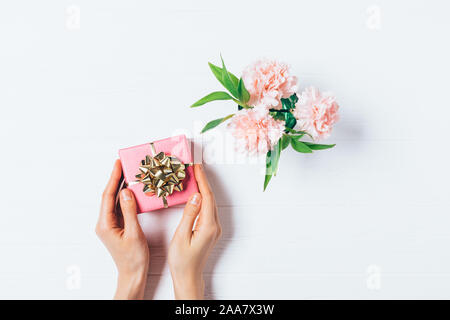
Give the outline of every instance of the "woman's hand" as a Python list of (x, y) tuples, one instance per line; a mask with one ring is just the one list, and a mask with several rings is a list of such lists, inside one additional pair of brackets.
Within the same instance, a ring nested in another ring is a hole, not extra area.
[[(183, 215), (181, 220), (169, 247), (168, 260), (172, 276), (176, 299), (203, 299), (204, 292), (203, 269), (210, 253), (221, 235), (221, 228), (213, 192), (212, 192), (203, 169), (202, 165), (194, 165), (194, 170), (200, 193), (192, 195), (185, 207)], [(194, 227), (194, 222), (198, 216), (198, 219)]]
[(115, 295), (115, 299), (142, 299), (144, 295), (150, 256), (146, 238), (138, 222), (136, 207), (136, 202), (133, 193), (127, 189), (122, 190), (120, 194), (120, 210), (116, 213), (115, 206), (115, 199), (122, 172), (120, 160), (116, 160), (110, 179), (103, 194), (99, 218), (96, 228), (96, 232), (112, 256), (116, 264), (119, 273), (117, 290)]

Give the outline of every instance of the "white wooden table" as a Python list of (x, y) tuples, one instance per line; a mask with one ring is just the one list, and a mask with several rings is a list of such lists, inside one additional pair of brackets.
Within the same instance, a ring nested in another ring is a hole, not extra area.
[[(112, 260), (94, 232), (101, 195), (118, 149), (185, 132), (203, 149), (204, 163), (218, 202), (223, 233), (205, 271), (208, 298), (285, 298), (289, 299), (342, 298), (450, 298), (450, 251), (448, 120), (450, 116), (448, 85), (450, 47), (448, 41), (450, 4), (443, 1), (225, 1), (49, 1), (23, 1), (5, 1), (0, 4), (0, 103), (1, 167), (0, 298), (43, 298), (72, 299), (111, 298), (115, 287), (116, 271)], [(303, 156), (290, 150), (282, 154), (279, 173), (263, 194), (263, 164), (232, 159), (228, 141), (220, 129), (200, 138), (197, 133), (203, 123), (230, 113), (235, 107), (229, 102), (219, 102), (194, 110), (187, 107), (203, 95), (220, 87), (206, 66), (208, 61), (218, 63), (221, 52), (230, 70), (237, 74), (258, 57), (274, 57), (290, 63), (302, 86), (312, 85), (335, 92), (341, 106), (341, 120), (328, 142), (338, 144), (334, 149)], [(139, 216), (151, 246), (151, 268), (146, 294), (148, 298), (173, 298), (172, 288), (166, 260), (167, 247), (183, 209), (178, 207)]]

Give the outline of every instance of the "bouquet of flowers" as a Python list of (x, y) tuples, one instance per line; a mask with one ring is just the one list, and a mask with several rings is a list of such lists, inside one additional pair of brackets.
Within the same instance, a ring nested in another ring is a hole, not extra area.
[[(289, 65), (273, 60), (260, 60), (246, 67), (240, 79), (228, 71), (222, 58), (222, 68), (209, 62), (209, 67), (216, 78), (227, 91), (216, 91), (209, 94), (194, 103), (191, 107), (198, 107), (212, 101), (221, 100), (231, 100), (237, 104), (237, 111), (224, 117), (208, 122), (201, 132), (203, 133), (229, 120), (228, 128), (236, 140), (237, 149), (250, 155), (266, 154), (266, 169), (264, 185), (265, 190), (273, 175), (276, 175), (281, 152), (289, 146), (298, 152), (305, 153), (332, 148), (336, 144), (318, 144), (316, 141), (329, 137), (333, 125), (339, 120), (338, 111), (339, 107), (334, 96), (328, 93), (322, 93), (314, 87), (307, 87), (302, 92), (298, 91), (297, 77), (290, 74)], [(312, 142), (304, 141), (307, 136)]]

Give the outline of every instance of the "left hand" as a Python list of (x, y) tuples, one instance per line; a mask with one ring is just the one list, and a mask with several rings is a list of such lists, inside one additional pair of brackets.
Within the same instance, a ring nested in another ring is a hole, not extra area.
[(96, 233), (109, 251), (114, 260), (118, 270), (119, 276), (117, 289), (115, 299), (143, 299), (149, 264), (150, 254), (146, 238), (139, 224), (137, 217), (136, 202), (132, 191), (127, 189), (122, 190), (120, 194), (120, 210), (116, 213), (115, 206), (115, 199), (122, 172), (122, 169), (120, 160), (116, 160), (110, 179), (103, 194), (99, 218), (96, 228)]

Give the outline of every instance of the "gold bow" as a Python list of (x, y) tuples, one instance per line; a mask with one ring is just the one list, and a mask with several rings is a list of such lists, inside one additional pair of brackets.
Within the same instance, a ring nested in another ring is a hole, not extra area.
[[(155, 194), (159, 197), (162, 197), (164, 203), (164, 207), (167, 208), (168, 206), (166, 197), (170, 195), (175, 191), (183, 191), (183, 186), (182, 181), (186, 176), (185, 168), (190, 164), (185, 164), (176, 157), (167, 155), (163, 152), (160, 152), (153, 157), (148, 155), (141, 162), (139, 169), (141, 173), (135, 176), (137, 179), (137, 182), (144, 183), (143, 192), (149, 194)], [(153, 143), (152, 145), (152, 150), (155, 154)]]

